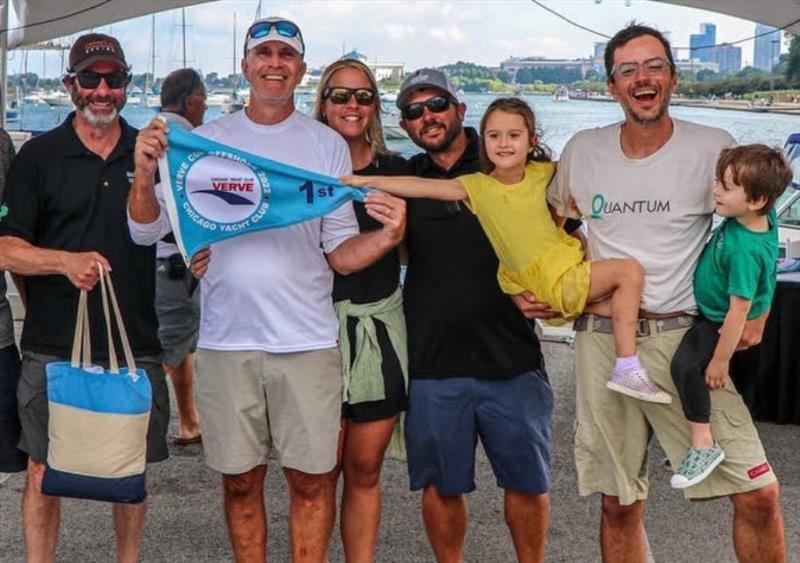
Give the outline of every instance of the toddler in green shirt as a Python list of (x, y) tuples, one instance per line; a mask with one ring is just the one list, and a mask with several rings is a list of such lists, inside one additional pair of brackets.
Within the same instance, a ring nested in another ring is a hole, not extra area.
[(671, 370), (684, 413), (691, 427), (691, 445), (671, 483), (673, 487), (682, 489), (696, 484), (705, 479), (726, 456), (713, 436), (710, 423), (710, 390), (723, 388), (727, 380), (730, 360), (740, 340), (746, 320), (761, 316), (768, 311), (773, 297), (776, 281), (776, 262), (778, 254), (777, 219), (773, 205), (792, 179), (792, 172), (781, 152), (763, 145), (748, 145), (723, 150), (716, 166), (717, 182), (713, 192), (716, 206), (715, 213), (724, 218), (703, 250), (695, 272), (694, 291), (700, 315), (698, 322), (687, 332), (673, 358)]

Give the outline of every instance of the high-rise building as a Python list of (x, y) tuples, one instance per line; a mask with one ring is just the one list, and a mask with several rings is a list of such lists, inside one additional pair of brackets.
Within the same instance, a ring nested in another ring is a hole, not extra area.
[(780, 52), (781, 31), (773, 27), (762, 24), (756, 24), (754, 47), (754, 67), (770, 72), (777, 63)]
[(593, 58), (602, 61), (604, 58), (604, 54), (607, 46), (607, 42), (594, 42), (594, 53)]
[(710, 53), (710, 61), (715, 62), (719, 64), (719, 72), (724, 73), (731, 73), (741, 71), (741, 48), (727, 44), (723, 44), (709, 49)]
[(710, 52), (710, 48), (716, 43), (716, 28), (715, 24), (709, 23), (702, 23), (700, 26), (700, 34), (694, 34), (690, 35), (690, 59), (694, 59), (705, 62), (711, 61)]

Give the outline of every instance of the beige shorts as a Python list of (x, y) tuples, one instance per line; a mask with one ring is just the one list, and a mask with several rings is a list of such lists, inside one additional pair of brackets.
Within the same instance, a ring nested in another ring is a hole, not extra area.
[[(654, 382), (673, 396), (671, 405), (656, 404), (633, 399), (606, 388), (605, 384), (615, 362), (613, 335), (579, 331), (576, 338), (576, 364), (577, 384), (575, 440), (575, 454), (578, 473), (579, 493), (584, 496), (597, 493), (618, 497), (623, 506), (647, 498), (649, 482), (647, 471), (648, 444), (653, 431), (674, 467), (678, 467), (690, 443), (689, 425), (682, 413), (680, 401), (670, 375), (670, 360), (686, 330), (672, 330), (637, 339), (639, 357)], [(725, 496), (758, 489), (776, 481), (747, 408), (729, 379), (725, 388), (711, 392), (711, 423), (713, 433), (726, 455), (725, 460), (702, 482), (684, 490), (686, 498), (697, 499)]]
[(337, 348), (295, 353), (272, 354), (260, 351), (222, 351), (198, 349), (195, 357), (196, 395), (202, 430), (206, 462), (213, 469), (225, 474), (240, 474), (266, 462), (270, 448), (275, 448), (281, 466), (312, 474), (321, 474), (332, 470), (336, 463), (337, 443), (340, 425), (342, 385), (340, 353)]

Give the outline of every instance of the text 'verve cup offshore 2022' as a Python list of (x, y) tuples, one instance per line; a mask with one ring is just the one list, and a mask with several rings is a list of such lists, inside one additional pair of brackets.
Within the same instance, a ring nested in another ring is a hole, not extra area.
[(363, 200), (367, 190), (339, 184), (338, 179), (298, 168), (251, 154), (176, 128), (171, 128), (167, 135), (169, 148), (159, 162), (161, 184), (168, 214), (175, 238), (184, 259), (188, 263), (193, 254), (215, 242), (258, 230), (285, 227), (328, 214), (348, 201)]

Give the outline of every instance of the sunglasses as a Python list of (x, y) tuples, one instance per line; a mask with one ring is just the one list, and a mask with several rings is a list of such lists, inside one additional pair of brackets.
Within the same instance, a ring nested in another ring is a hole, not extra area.
[(298, 36), (302, 37), (299, 29), (293, 22), (281, 20), (282, 21), (270, 22), (260, 22), (253, 25), (249, 28), (248, 33), (249, 37), (255, 39), (266, 37), (270, 32), (273, 27), (278, 35), (289, 38), (293, 38)]
[(374, 102), (376, 94), (373, 90), (366, 88), (327, 87), (323, 93), (323, 99), (328, 99), (333, 103), (338, 105), (348, 103), (351, 97), (355, 96), (356, 101), (359, 105), (366, 106), (370, 105)]
[(120, 71), (105, 73), (99, 73), (92, 71), (83, 71), (70, 74), (71, 77), (76, 78), (81, 87), (87, 89), (96, 89), (104, 78), (109, 89), (117, 89), (124, 88), (129, 82), (131, 77), (129, 73)]
[(628, 62), (622, 63), (613, 68), (611, 75), (616, 75), (625, 78), (630, 78), (637, 74), (640, 66), (643, 66), (648, 75), (659, 75), (671, 66), (668, 60), (658, 57), (647, 60), (642, 63), (634, 62)]
[(457, 103), (457, 101), (447, 96), (434, 96), (423, 102), (417, 102), (406, 105), (401, 111), (401, 116), (403, 120), (415, 120), (421, 118), (425, 108), (434, 113), (441, 113), (447, 111), (451, 103)]

